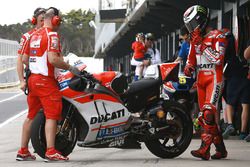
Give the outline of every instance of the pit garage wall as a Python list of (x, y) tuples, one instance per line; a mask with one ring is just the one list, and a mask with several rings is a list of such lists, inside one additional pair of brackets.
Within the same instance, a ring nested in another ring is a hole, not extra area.
[[(241, 0), (237, 3), (227, 2), (225, 0), (223, 8), (219, 10), (212, 10), (211, 13), (211, 18), (210, 25), (214, 28), (220, 29), (224, 28), (228, 28), (232, 31), (236, 38), (236, 39), (240, 38), (238, 36), (238, 18), (247, 17), (247, 15), (249, 19), (250, 15), (250, 4), (249, 0)], [(161, 44), (159, 50), (160, 48), (162, 59), (163, 61), (167, 61), (173, 59), (175, 53), (178, 49), (179, 44), (178, 39), (179, 34), (179, 30), (178, 28), (175, 32), (171, 32), (166, 35), (161, 37), (160, 42)], [(249, 40), (249, 34), (248, 36), (247, 34), (248, 38)], [(245, 40), (244, 43), (246, 42)]]
[[(248, 16), (249, 19), (250, 15), (250, 10), (249, 8), (250, 4), (249, 0), (238, 0), (238, 2), (230, 2), (226, 0), (225, 0), (220, 10), (212, 10), (211, 13), (211, 20), (210, 25), (214, 28), (220, 29), (224, 28), (228, 28), (232, 31), (236, 38), (236, 39), (240, 38), (238, 36), (238, 17)], [(179, 47), (179, 35), (180, 31), (181, 30), (177, 29), (173, 32), (169, 32), (165, 35), (160, 37), (155, 43), (156, 47), (160, 50), (162, 59), (162, 62), (172, 61), (174, 58), (174, 56)], [(104, 70), (108, 70), (111, 66), (113, 70), (120, 71), (129, 76), (131, 72), (130, 59), (132, 57), (132, 53), (129, 55), (125, 55), (121, 57), (112, 56), (108, 56), (104, 57)], [(250, 39), (249, 34), (247, 38), (246, 36), (244, 39), (243, 45), (245, 45), (247, 39), (246, 38)], [(132, 46), (128, 46), (126, 47), (130, 47)]]

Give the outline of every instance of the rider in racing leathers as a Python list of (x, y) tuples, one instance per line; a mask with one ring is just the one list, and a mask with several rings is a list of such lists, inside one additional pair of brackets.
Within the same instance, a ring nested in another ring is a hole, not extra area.
[(198, 5), (196, 5), (189, 8), (184, 14), (184, 21), (187, 28), (191, 34), (191, 45), (186, 67), (185, 66), (184, 74), (190, 76), (193, 71), (197, 68), (197, 83), (198, 95), (200, 111), (198, 119), (200, 124), (202, 128), (201, 139), (201, 145), (199, 149), (191, 151), (191, 154), (196, 157), (201, 158), (205, 160), (209, 160), (210, 156), (210, 146), (213, 142), (216, 148), (216, 153), (210, 157), (213, 159), (219, 159), (227, 157), (227, 153), (220, 130), (217, 123), (218, 119), (217, 104), (222, 91), (223, 85), (223, 67), (224, 55), (225, 49), (227, 45), (227, 41), (222, 31), (216, 30), (211, 30), (207, 27), (209, 20), (209, 9)]

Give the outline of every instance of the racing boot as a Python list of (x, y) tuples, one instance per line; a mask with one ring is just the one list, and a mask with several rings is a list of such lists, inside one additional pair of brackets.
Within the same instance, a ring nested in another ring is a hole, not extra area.
[(200, 158), (204, 160), (209, 160), (210, 156), (210, 145), (212, 144), (212, 140), (213, 138), (212, 134), (208, 134), (204, 133), (201, 136), (201, 140), (202, 140), (200, 148), (197, 150), (192, 150), (191, 153), (194, 157)]
[(210, 157), (212, 158), (210, 159), (219, 159), (226, 158), (228, 153), (227, 153), (224, 142), (223, 143), (223, 139), (221, 133), (218, 134), (220, 135), (215, 136), (213, 140), (213, 142), (216, 148), (216, 153)]

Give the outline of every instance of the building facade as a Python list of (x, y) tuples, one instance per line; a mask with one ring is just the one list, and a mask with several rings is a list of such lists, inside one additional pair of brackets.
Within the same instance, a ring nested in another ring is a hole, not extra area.
[(179, 29), (184, 24), (182, 16), (185, 10), (189, 7), (196, 4), (202, 5), (209, 8), (211, 17), (210, 26), (218, 29), (227, 28), (231, 30), (235, 36), (238, 42), (238, 47), (239, 55), (242, 55), (242, 51), (246, 47), (246, 43), (250, 38), (250, 0), (169, 0), (99, 0), (99, 12), (97, 13), (95, 22), (97, 26), (95, 37), (96, 42), (95, 47), (95, 58), (104, 58), (104, 70), (108, 70), (111, 66), (113, 70), (118, 70), (126, 74), (129, 74), (131, 69), (130, 64), (131, 55), (132, 55), (131, 45), (135, 38), (135, 34), (139, 32), (147, 33), (150, 32), (154, 34), (157, 39), (155, 43), (156, 47), (160, 50), (162, 61), (164, 62), (172, 60), (179, 46)]

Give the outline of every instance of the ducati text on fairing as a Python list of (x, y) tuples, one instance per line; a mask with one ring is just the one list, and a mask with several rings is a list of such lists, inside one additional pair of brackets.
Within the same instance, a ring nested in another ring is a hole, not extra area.
[(101, 115), (97, 117), (91, 117), (90, 124), (100, 123), (102, 122), (106, 122), (110, 120), (113, 120), (118, 118), (123, 117), (125, 116), (125, 112), (124, 109), (122, 109), (115, 112), (109, 113), (108, 113), (104, 115)]

